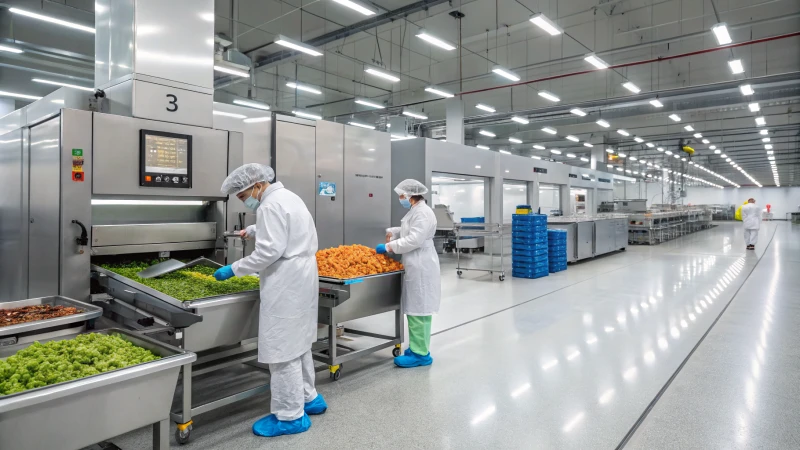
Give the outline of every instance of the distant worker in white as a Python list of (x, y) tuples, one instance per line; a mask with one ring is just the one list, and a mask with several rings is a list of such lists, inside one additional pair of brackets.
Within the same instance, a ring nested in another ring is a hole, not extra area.
[(750, 198), (747, 204), (742, 207), (741, 213), (744, 230), (744, 238), (746, 245), (746, 249), (750, 250), (754, 250), (758, 239), (758, 233), (761, 221), (761, 209), (755, 203), (755, 199)]
[(422, 196), (429, 191), (424, 184), (412, 179), (407, 179), (398, 184), (395, 190), (402, 205), (410, 210), (401, 221), (401, 226), (387, 229), (386, 244), (377, 245), (376, 251), (381, 254), (388, 252), (403, 255), (402, 261), (405, 268), (405, 274), (403, 279), (402, 300), (404, 312), (407, 316), (409, 335), (409, 347), (404, 354), (393, 359), (396, 365), (405, 368), (431, 365), (433, 361), (429, 351), (430, 346), (432, 315), (439, 311), (441, 291), (439, 259), (432, 240), (436, 231), (437, 223), (434, 213)]
[(269, 364), (271, 376), (271, 414), (253, 424), (253, 432), (261, 437), (300, 433), (309, 429), (311, 423), (307, 414), (323, 414), (328, 407), (315, 388), (315, 372), (311, 352), (312, 343), (316, 341), (318, 313), (318, 274), (316, 256), (318, 241), (313, 219), (302, 199), (278, 182), (273, 184), (274, 172), (270, 167), (258, 164), (246, 164), (233, 171), (222, 184), (221, 191), (227, 195), (235, 194), (246, 206), (257, 214), (257, 223), (240, 232), (244, 237), (255, 240), (255, 249), (250, 255), (216, 271), (215, 278), (222, 281), (232, 277), (258, 273), (260, 278), (260, 300), (258, 351), (258, 362)]

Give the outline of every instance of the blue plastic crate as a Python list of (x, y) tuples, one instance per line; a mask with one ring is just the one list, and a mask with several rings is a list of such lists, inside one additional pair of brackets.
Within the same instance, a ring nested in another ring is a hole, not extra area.
[(525, 245), (533, 245), (540, 244), (544, 245), (547, 244), (547, 240), (537, 236), (516, 235), (512, 235), (512, 245), (516, 244)]
[(515, 270), (540, 271), (543, 270), (548, 270), (549, 266), (548, 262), (546, 261), (536, 263), (512, 262), (512, 269)]
[(544, 277), (549, 275), (548, 271), (533, 272), (519, 271), (512, 271), (512, 277), (520, 278), (533, 279)]
[(524, 253), (531, 252), (529, 253), (537, 252), (541, 252), (547, 254), (548, 252), (548, 248), (546, 244), (537, 243), (539, 244), (512, 244), (512, 253)]
[(533, 254), (526, 255), (522, 254), (512, 255), (512, 262), (537, 263), (542, 261), (549, 262), (549, 257), (545, 254), (541, 254), (537, 255)]
[(547, 216), (542, 214), (523, 214), (525, 215), (517, 214), (512, 215), (512, 220), (528, 221), (535, 222), (542, 222), (546, 223), (547, 219)]

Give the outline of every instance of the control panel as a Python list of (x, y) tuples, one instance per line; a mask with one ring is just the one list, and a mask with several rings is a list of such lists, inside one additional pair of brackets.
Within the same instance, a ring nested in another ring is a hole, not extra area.
[(188, 135), (141, 129), (140, 134), (140, 186), (147, 187), (178, 188), (192, 188), (192, 136)]

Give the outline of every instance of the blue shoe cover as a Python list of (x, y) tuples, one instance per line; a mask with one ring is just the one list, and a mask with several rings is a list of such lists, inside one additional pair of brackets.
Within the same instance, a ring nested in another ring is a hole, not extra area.
[(409, 351), (410, 355), (405, 354), (401, 356), (394, 358), (394, 363), (399, 367), (403, 368), (407, 368), (431, 365), (433, 360), (429, 353), (424, 356), (418, 355)]
[(301, 433), (306, 431), (311, 427), (311, 422), (307, 414), (304, 413), (302, 417), (291, 421), (279, 421), (273, 413), (257, 421), (252, 428), (254, 434), (259, 436), (268, 437), (273, 437), (282, 435), (295, 434)]
[(305, 403), (304, 408), (305, 413), (309, 415), (317, 415), (325, 413), (328, 407), (322, 395), (318, 394), (312, 401)]
[(404, 352), (403, 355), (407, 356), (411, 356), (413, 353), (410, 348), (409, 346)]

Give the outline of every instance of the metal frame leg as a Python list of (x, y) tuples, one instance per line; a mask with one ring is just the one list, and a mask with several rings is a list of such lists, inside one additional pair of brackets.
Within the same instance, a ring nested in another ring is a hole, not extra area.
[(404, 341), (404, 333), (405, 331), (403, 313), (401, 309), (397, 309), (399, 310), (395, 310), (395, 333), (397, 338), (399, 338), (400, 344), (401, 346)]
[(192, 368), (190, 363), (182, 367), (183, 376), (182, 383), (182, 421), (181, 425), (186, 424), (192, 421)]
[(158, 422), (152, 424), (153, 434), (153, 450), (168, 450), (170, 446), (169, 441), (169, 420), (165, 419)]

